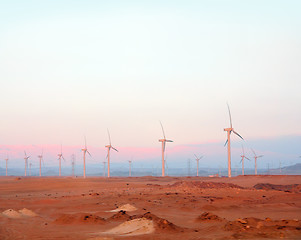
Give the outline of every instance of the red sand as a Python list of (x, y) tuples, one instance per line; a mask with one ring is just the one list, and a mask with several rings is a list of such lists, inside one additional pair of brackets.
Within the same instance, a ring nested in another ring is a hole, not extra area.
[[(209, 239), (275, 239), (279, 238), (294, 239), (301, 239), (301, 198), (300, 185), (292, 185), (301, 183), (301, 176), (240, 176), (229, 179), (225, 178), (219, 178), (191, 177), (187, 178), (171, 177), (160, 178), (152, 177), (113, 178), (109, 179), (99, 178), (60, 178), (46, 177), (40, 178), (28, 177), (19, 179), (15, 177), (0, 177), (0, 209), (1, 213), (8, 209), (18, 211), (24, 208), (31, 210), (39, 216), (34, 217), (26, 216), (19, 218), (9, 218), (0, 213), (0, 239), (72, 239), (76, 240), (87, 239)], [(154, 233), (129, 237), (101, 234), (127, 221), (139, 218), (143, 218), (153, 221), (155, 229)], [(115, 213), (109, 211), (129, 203), (138, 209), (136, 211)]]

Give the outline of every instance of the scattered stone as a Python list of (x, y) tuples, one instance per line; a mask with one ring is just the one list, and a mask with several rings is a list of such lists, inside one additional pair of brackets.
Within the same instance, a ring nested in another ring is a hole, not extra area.
[(117, 209), (109, 211), (110, 212), (114, 212), (125, 211), (129, 212), (138, 210), (137, 209), (137, 208), (129, 204), (124, 204), (126, 205), (123, 205), (119, 207), (117, 207)]
[(213, 214), (209, 212), (205, 212), (203, 213), (195, 220), (200, 221), (222, 221), (223, 219), (218, 216)]
[(172, 187), (191, 188), (208, 189), (212, 189), (229, 188), (244, 189), (244, 188), (238, 185), (230, 183), (213, 182), (209, 182), (191, 181), (179, 181), (169, 186)]
[(297, 192), (297, 193), (301, 192), (301, 184), (282, 185), (277, 185), (268, 183), (259, 183), (255, 185), (252, 187), (258, 190), (274, 190), (288, 192)]

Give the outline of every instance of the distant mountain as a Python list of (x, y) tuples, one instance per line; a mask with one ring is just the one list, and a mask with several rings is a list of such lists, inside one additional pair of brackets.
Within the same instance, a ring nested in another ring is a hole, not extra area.
[(297, 163), (297, 164), (276, 169), (271, 169), (269, 170), (269, 174), (276, 175), (301, 175), (301, 163)]

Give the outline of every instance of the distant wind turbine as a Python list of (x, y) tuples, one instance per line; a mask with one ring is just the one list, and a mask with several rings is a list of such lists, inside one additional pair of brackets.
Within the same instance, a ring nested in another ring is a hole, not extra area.
[(164, 138), (163, 139), (159, 139), (159, 142), (162, 142), (162, 177), (166, 176), (165, 175), (165, 165), (164, 156), (165, 152), (166, 142), (173, 142), (172, 140), (168, 140), (166, 139), (164, 129), (162, 124), (160, 121), (160, 123), (162, 130)]
[(111, 148), (116, 151), (118, 152), (118, 150), (112, 146), (111, 141), (109, 130), (107, 129), (109, 139), (109, 143), (111, 144), (105, 146), (107, 149), (107, 154), (106, 158), (108, 159), (108, 172), (107, 176), (109, 179), (110, 175), (110, 152)]
[(25, 155), (24, 159), (25, 161), (25, 176), (27, 176), (27, 170), (28, 164), (28, 160), (30, 157), (31, 156), (27, 156), (26, 151), (24, 151)]
[(8, 163), (9, 157), (8, 154), (6, 160), (5, 158), (6, 164), (6, 177), (8, 173)]
[(73, 154), (72, 153), (71, 158), (72, 172), (72, 177), (74, 177), (75, 163), (75, 155)]
[(32, 163), (29, 163), (29, 176), (31, 176), (31, 171)]
[(85, 158), (87, 152), (91, 157), (91, 155), (88, 150), (87, 147), (86, 140), (86, 136), (85, 138), (85, 148), (81, 149), (83, 152), (83, 177), (86, 178), (86, 169)]
[(196, 154), (193, 155), (197, 158), (195, 159), (197, 162), (197, 176), (199, 176), (199, 160), (203, 158), (203, 156), (199, 157), (198, 158)]
[(58, 155), (59, 165), (59, 176), (61, 176), (61, 160), (62, 158), (65, 162), (65, 158), (63, 157), (62, 150), (62, 143), (61, 146), (61, 151)]
[(252, 149), (251, 149), (254, 154), (255, 164), (255, 175), (257, 175), (257, 158), (259, 158), (263, 157), (263, 155), (257, 156), (254, 150)]
[(245, 156), (245, 154), (243, 146), (242, 145), (242, 150), (243, 154), (241, 155), (242, 159), (241, 159), (240, 163), (242, 163), (242, 175), (244, 175), (244, 158), (248, 159), (250, 162), (250, 159), (249, 158)]
[(103, 177), (105, 177), (106, 163), (106, 161), (104, 161), (103, 164)]
[(127, 161), (129, 162), (129, 177), (131, 177), (131, 168), (132, 160)]
[(227, 103), (229, 115), (230, 121), (230, 128), (225, 128), (224, 131), (227, 131), (227, 140), (224, 145), (225, 147), (228, 143), (228, 177), (231, 177), (231, 153), (230, 140), (230, 136), (232, 132), (242, 139), (243, 141), (244, 139), (236, 132), (235, 132), (232, 126), (232, 122), (230, 110), (229, 106)]
[(41, 178), (41, 168), (42, 160), (44, 164), (43, 157), (43, 148), (42, 151), (41, 155), (38, 155), (39, 161), (39, 175)]

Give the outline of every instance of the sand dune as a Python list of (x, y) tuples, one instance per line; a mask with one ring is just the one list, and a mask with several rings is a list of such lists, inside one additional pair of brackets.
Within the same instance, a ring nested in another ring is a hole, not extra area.
[(110, 230), (102, 233), (105, 234), (109, 234), (125, 236), (132, 236), (148, 234), (153, 233), (155, 229), (154, 228), (153, 222), (154, 221), (143, 218), (138, 218), (133, 220), (127, 221)]
[(136, 211), (137, 209), (137, 208), (130, 204), (127, 204), (123, 205), (113, 210), (108, 211), (110, 212), (114, 212), (125, 211), (129, 212)]

